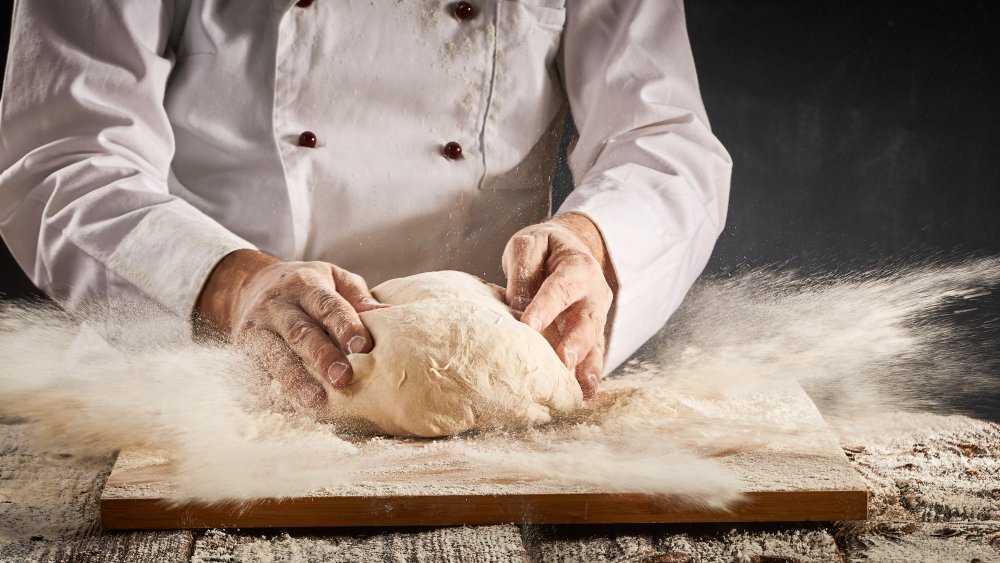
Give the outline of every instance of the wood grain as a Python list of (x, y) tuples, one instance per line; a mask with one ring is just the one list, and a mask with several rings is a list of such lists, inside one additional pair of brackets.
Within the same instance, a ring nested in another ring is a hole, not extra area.
[(659, 497), (623, 494), (557, 494), (470, 496), (354, 497), (320, 497), (267, 500), (245, 507), (190, 504), (172, 507), (157, 499), (105, 499), (101, 506), (102, 525), (107, 529), (145, 529), (236, 527), (240, 528), (446, 525), (458, 523), (476, 525), (515, 523), (560, 524), (627, 523), (827, 521), (864, 519), (867, 515), (867, 492), (863, 490), (748, 492), (745, 500), (727, 511), (713, 510)]
[(191, 561), (195, 563), (248, 562), (300, 562), (344, 563), (373, 562), (451, 563), (507, 563), (536, 561), (530, 558), (518, 527), (510, 525), (496, 526), (471, 526), (432, 528), (403, 528), (351, 530), (296, 530), (289, 534), (274, 530), (208, 530), (198, 538)]

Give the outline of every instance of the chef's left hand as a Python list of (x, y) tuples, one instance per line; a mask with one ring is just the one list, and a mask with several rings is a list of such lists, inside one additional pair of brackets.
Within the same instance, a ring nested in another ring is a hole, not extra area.
[(507, 278), (506, 299), (511, 308), (524, 311), (520, 320), (541, 333), (554, 324), (558, 337), (553, 346), (560, 359), (574, 373), (586, 398), (593, 395), (602, 376), (605, 350), (605, 325), (617, 284), (601, 234), (589, 218), (578, 214), (569, 213), (556, 216), (545, 222), (527, 227), (515, 234), (506, 245), (502, 260), (503, 270)]

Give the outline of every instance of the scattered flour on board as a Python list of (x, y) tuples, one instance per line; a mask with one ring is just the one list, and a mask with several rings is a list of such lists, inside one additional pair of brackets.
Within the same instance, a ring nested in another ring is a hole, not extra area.
[[(776, 377), (793, 377), (807, 387), (842, 434), (861, 427), (854, 423), (883, 413), (934, 407), (934, 397), (925, 393), (936, 379), (956, 377), (967, 390), (994, 384), (976, 372), (977, 359), (952, 346), (951, 330), (928, 319), (930, 313), (954, 300), (972, 300), (999, 282), (1000, 265), (994, 258), (949, 265), (932, 265), (843, 276), (812, 276), (760, 271), (699, 284), (667, 327), (604, 385), (604, 396), (574, 418), (523, 433), (470, 435), (423, 444), (422, 467), (434, 466), (442, 451), (493, 465), (499, 473), (562, 489), (575, 487), (684, 494), (705, 504), (722, 504), (737, 497), (741, 485), (717, 458), (719, 452), (743, 443), (805, 448), (815, 433), (800, 426), (801, 413), (785, 412), (768, 390)], [(383, 469), (417, 491), (424, 487), (410, 457), (404, 456), (386, 440), (358, 438), (347, 429), (321, 425), (290, 409), (235, 352), (221, 347), (176, 343), (166, 322), (152, 316), (123, 313), (87, 323), (115, 327), (117, 350), (81, 334), (78, 322), (51, 308), (7, 305), (0, 315), (0, 413), (36, 419), (39, 444), (74, 452), (99, 453), (140, 445), (165, 450), (172, 461), (175, 500), (198, 499), (210, 501), (296, 495), (311, 491), (348, 486)], [(755, 409), (772, 399), (766, 416), (747, 416), (737, 405)], [(517, 456), (506, 446), (518, 443)]]

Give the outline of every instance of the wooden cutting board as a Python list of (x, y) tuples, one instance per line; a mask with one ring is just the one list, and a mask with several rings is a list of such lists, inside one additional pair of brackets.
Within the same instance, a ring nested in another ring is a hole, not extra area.
[[(441, 474), (439, 486), (421, 487), (419, 494), (377, 481), (315, 493), (295, 498), (263, 500), (247, 506), (188, 504), (174, 507), (163, 501), (170, 491), (168, 467), (147, 452), (122, 451), (109, 477), (100, 502), (102, 524), (105, 529), (233, 528), (452, 525), (479, 525), (509, 523), (561, 524), (719, 522), (777, 522), (855, 520), (867, 518), (868, 492), (814, 405), (796, 382), (777, 383), (768, 390), (769, 404), (776, 404), (795, 417), (794, 422), (813, 429), (808, 444), (789, 448), (788, 443), (720, 454), (716, 459), (741, 480), (745, 494), (742, 500), (722, 511), (684, 502), (683, 497), (658, 496), (567, 487), (565, 493), (554, 487), (511, 478), (477, 479), (475, 470), (456, 475)], [(412, 447), (413, 441), (400, 441), (399, 448)]]

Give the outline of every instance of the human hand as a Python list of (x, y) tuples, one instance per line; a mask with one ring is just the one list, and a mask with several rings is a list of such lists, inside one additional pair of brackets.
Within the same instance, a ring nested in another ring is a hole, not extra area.
[(373, 340), (357, 314), (382, 306), (371, 295), (364, 280), (357, 275), (325, 262), (285, 262), (257, 251), (239, 250), (226, 256), (215, 268), (203, 287), (195, 312), (196, 318), (219, 335), (242, 348), (292, 396), (305, 407), (313, 408), (325, 403), (326, 394), (321, 380), (336, 388), (342, 388), (352, 382), (353, 372), (345, 355), (349, 353), (366, 353), (372, 350)]
[(617, 284), (603, 240), (595, 225), (585, 216), (571, 213), (556, 216), (545, 222), (524, 228), (511, 238), (503, 252), (502, 267), (507, 278), (506, 299), (512, 308), (523, 311), (520, 320), (541, 333), (554, 326), (558, 335), (553, 347), (566, 366), (573, 371), (586, 397), (593, 396), (600, 381), (604, 362), (606, 322)]

